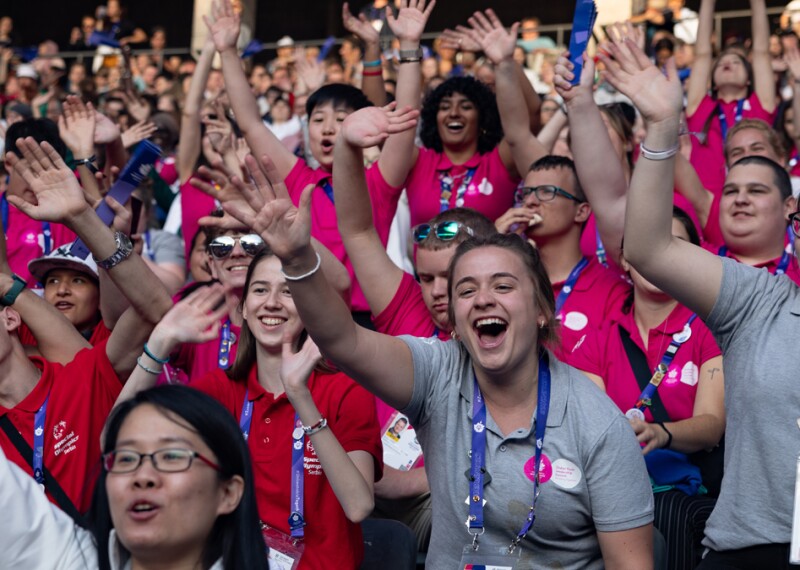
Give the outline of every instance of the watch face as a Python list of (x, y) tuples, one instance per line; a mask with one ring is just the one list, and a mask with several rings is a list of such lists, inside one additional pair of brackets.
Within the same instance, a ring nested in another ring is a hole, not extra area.
[(133, 243), (128, 235), (122, 232), (117, 232), (116, 236), (118, 240), (118, 248), (125, 251), (132, 251), (133, 247)]

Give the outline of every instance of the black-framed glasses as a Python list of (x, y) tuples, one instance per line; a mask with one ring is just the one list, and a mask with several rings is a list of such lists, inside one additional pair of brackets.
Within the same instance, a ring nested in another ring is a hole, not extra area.
[(238, 240), (244, 252), (251, 256), (255, 256), (265, 248), (265, 244), (262, 238), (257, 234), (248, 234), (238, 237), (229, 236), (225, 235), (216, 237), (208, 244), (208, 251), (215, 259), (223, 259), (229, 256), (233, 250)]
[(539, 202), (548, 202), (554, 200), (556, 195), (572, 200), (578, 203), (582, 203), (585, 201), (555, 185), (542, 185), (533, 187), (522, 187), (517, 190), (515, 194), (515, 199), (518, 204), (522, 204), (528, 195), (534, 193)]
[(413, 238), (416, 243), (420, 243), (426, 239), (432, 234), (442, 241), (453, 241), (461, 230), (472, 236), (475, 234), (471, 228), (460, 222), (454, 221), (445, 221), (434, 224), (421, 224), (415, 227), (413, 231)]
[(190, 468), (195, 457), (215, 470), (220, 471), (220, 466), (195, 451), (186, 449), (162, 449), (146, 455), (133, 450), (116, 450), (103, 455), (103, 466), (107, 472), (117, 474), (134, 472), (139, 468), (145, 457), (149, 457), (155, 469), (161, 472), (171, 473), (185, 471)]
[(790, 215), (789, 219), (791, 231), (796, 238), (800, 238), (800, 211), (796, 211)]

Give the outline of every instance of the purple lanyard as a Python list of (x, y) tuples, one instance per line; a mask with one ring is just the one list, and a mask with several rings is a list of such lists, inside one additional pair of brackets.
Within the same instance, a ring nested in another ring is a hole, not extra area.
[[(785, 274), (791, 261), (792, 254), (785, 250), (775, 270), (774, 275), (781, 275)], [(723, 257), (727, 257), (728, 251), (727, 246), (721, 246), (718, 251), (718, 256)], [(793, 240), (789, 243), (793, 244)]]
[[(452, 195), (452, 189), (454, 180), (449, 170), (439, 172), (440, 190), (440, 213), (450, 209), (450, 202)], [(474, 167), (468, 169), (463, 179), (456, 192), (456, 201), (455, 206), (459, 207), (463, 206), (463, 198), (470, 183), (477, 169)]]
[(330, 199), (331, 203), (335, 205), (334, 194), (330, 179), (325, 179), (323, 183), (320, 186), (327, 196)]
[[(471, 448), (470, 488), (469, 507), (469, 533), (473, 535), (473, 548), (477, 550), (477, 538), (484, 530), (483, 509), (483, 494), (485, 466), (486, 432), (486, 406), (475, 375), (474, 377), (473, 408), (473, 424)], [(535, 428), (536, 446), (534, 458), (534, 481), (532, 505), (525, 522), (509, 548), (509, 552), (512, 552), (533, 526), (535, 519), (535, 505), (540, 491), (539, 486), (541, 459), (547, 419), (549, 411), (551, 378), (547, 356), (540, 356), (539, 361), (537, 396), (537, 406), (535, 414)]]
[[(674, 335), (672, 340), (655, 371), (653, 377), (642, 392), (634, 407), (642, 412), (651, 405), (653, 396), (657, 390), (663, 376), (666, 375), (669, 366), (672, 362), (679, 348), (689, 339), (690, 335), (686, 335), (683, 331), (690, 330), (691, 325), (698, 315), (692, 314), (677, 337)], [(640, 420), (643, 416), (639, 415)]]
[(561, 311), (574, 288), (575, 285), (582, 272), (589, 263), (588, 259), (584, 257), (579, 262), (572, 270), (557, 297), (555, 303), (555, 309), (556, 315), (560, 317)]
[(604, 267), (608, 267), (607, 254), (599, 233), (599, 229), (596, 228), (596, 256), (600, 264), (604, 266)]
[(230, 319), (226, 319), (225, 323), (223, 324), (221, 334), (218, 355), (218, 367), (223, 370), (230, 368), (230, 350), (232, 343), (231, 323)]
[[(291, 498), (290, 513), (288, 521), (292, 538), (301, 539), (305, 536), (303, 528), (306, 524), (304, 520), (304, 459), (305, 437), (301, 421), (295, 412), (294, 425), (292, 436)], [(246, 441), (249, 437), (253, 412), (253, 402), (249, 400), (249, 389), (245, 394), (240, 419), (240, 428)]]
[(150, 230), (149, 229), (144, 232), (143, 236), (145, 244), (145, 252), (146, 254), (152, 262), (156, 262), (156, 258), (154, 250), (152, 249), (151, 236)]
[(32, 463), (34, 480), (43, 488), (45, 483), (43, 465), (44, 443), (44, 437), (46, 414), (47, 405), (49, 400), (49, 393), (44, 402), (35, 415), (34, 421), (34, 425), (33, 442), (34, 440)]
[[(729, 128), (727, 122), (727, 118), (724, 110), (720, 104), (719, 115), (720, 126), (723, 143), (725, 142)], [(738, 124), (742, 119), (745, 99), (739, 99), (737, 102), (734, 124)]]

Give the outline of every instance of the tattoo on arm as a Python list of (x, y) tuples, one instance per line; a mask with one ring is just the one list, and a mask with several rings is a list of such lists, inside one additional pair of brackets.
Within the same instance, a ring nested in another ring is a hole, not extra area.
[(721, 369), (715, 367), (710, 370), (710, 378), (713, 379), (714, 379), (714, 377), (717, 372), (721, 372)]

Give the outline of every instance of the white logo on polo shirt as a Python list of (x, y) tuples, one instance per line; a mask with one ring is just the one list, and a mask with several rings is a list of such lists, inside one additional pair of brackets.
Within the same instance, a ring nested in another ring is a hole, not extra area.
[(53, 433), (53, 437), (58, 440), (62, 438), (66, 430), (66, 421), (60, 421), (54, 426)]
[(589, 321), (587, 316), (584, 314), (576, 311), (572, 311), (565, 315), (563, 321), (563, 325), (568, 328), (575, 331), (579, 331), (583, 329), (587, 326)]
[(75, 434), (74, 430), (69, 430), (66, 421), (62, 420), (55, 425), (53, 431), (53, 438), (58, 441), (53, 445), (54, 453), (56, 456), (68, 454), (76, 449), (80, 436)]
[(492, 194), (494, 189), (492, 184), (487, 180), (489, 179), (485, 178), (478, 184), (478, 189), (480, 193), (487, 196)]
[(682, 367), (680, 380), (681, 382), (690, 386), (694, 386), (697, 385), (699, 378), (699, 369), (693, 362), (689, 361)]

